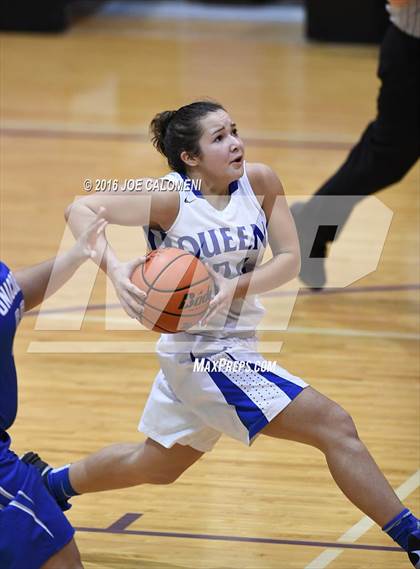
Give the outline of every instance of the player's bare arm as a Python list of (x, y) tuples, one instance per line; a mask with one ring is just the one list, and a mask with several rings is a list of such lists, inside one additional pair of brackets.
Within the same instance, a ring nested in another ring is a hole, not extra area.
[(232, 298), (244, 297), (250, 294), (259, 294), (276, 288), (295, 278), (299, 274), (300, 266), (300, 259), (299, 244), (293, 219), (290, 213), (281, 183), (277, 176), (271, 168), (263, 164), (247, 164), (247, 170), (249, 179), (267, 219), (268, 225), (268, 240), (273, 256), (270, 260), (251, 271), (233, 279), (226, 279), (211, 269), (209, 269), (216, 283), (219, 292), (210, 303), (209, 311), (204, 320), (204, 324), (232, 301)]
[[(178, 212), (179, 204), (179, 197), (176, 192), (167, 192), (165, 186), (166, 181), (162, 179), (162, 191), (147, 192), (147, 191), (130, 194), (119, 192), (112, 195), (100, 194), (83, 197), (67, 207), (65, 214), (66, 219), (75, 237), (81, 235), (99, 212), (108, 223), (125, 226), (148, 226), (164, 230), (172, 224)], [(98, 240), (96, 245), (98, 252), (95, 260), (107, 274), (113, 283), (118, 297), (124, 309), (131, 318), (137, 319), (143, 310), (144, 293), (131, 282), (130, 278), (137, 266), (145, 262), (145, 257), (141, 256), (128, 262), (121, 262), (106, 239), (106, 234), (102, 233)], [(143, 186), (148, 187), (145, 182)]]
[(38, 305), (46, 298), (55, 293), (75, 272), (87, 259), (93, 258), (97, 255), (96, 246), (98, 240), (104, 231), (107, 223), (100, 211), (89, 220), (88, 226), (81, 233), (74, 246), (68, 251), (56, 257), (43, 262), (39, 264), (16, 271), (15, 276), (17, 282), (22, 290), (25, 301), (25, 310), (29, 310)]
[[(262, 164), (249, 164), (248, 169), (249, 177), (257, 197), (261, 196), (261, 204), (266, 216), (268, 225), (268, 240), (273, 258), (256, 269), (253, 274), (249, 289), (249, 293), (255, 294), (267, 291), (282, 285), (296, 277), (300, 269), (300, 255), (299, 244), (295, 226), (287, 202), (282, 185), (277, 175), (269, 166)], [(247, 283), (244, 278), (244, 285)]]

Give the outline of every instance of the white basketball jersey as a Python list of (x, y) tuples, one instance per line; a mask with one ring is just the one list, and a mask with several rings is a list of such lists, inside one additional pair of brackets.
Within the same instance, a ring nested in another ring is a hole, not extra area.
[[(188, 251), (210, 266), (226, 278), (233, 278), (252, 270), (261, 263), (267, 241), (267, 222), (265, 214), (260, 206), (244, 169), (244, 174), (240, 179), (229, 186), (230, 200), (224, 209), (220, 210), (212, 206), (209, 202), (193, 184), (188, 189), (188, 180), (179, 193), (179, 212), (172, 226), (165, 232), (149, 228), (146, 235), (150, 248), (155, 249), (162, 247), (175, 247)], [(198, 325), (188, 330), (187, 334), (197, 334), (214, 339), (254, 332), (264, 313), (264, 309), (255, 295), (249, 295), (244, 299), (234, 299), (228, 313), (219, 314), (204, 327)], [(175, 181), (175, 186), (179, 188), (184, 178), (178, 172), (172, 172), (164, 178)]]

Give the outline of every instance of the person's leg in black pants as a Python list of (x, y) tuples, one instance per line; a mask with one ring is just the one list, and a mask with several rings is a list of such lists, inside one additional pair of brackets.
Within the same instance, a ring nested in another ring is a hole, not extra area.
[[(391, 24), (384, 38), (381, 48), (378, 74), (381, 81), (381, 86), (378, 99), (378, 113), (376, 119), (368, 125), (357, 145), (353, 148), (346, 160), (336, 173), (322, 186), (306, 204), (296, 204), (292, 209), (300, 238), (302, 258), (302, 268), (300, 276), (304, 283), (314, 288), (322, 288), (326, 281), (324, 262), (328, 242), (338, 235), (355, 205), (363, 198), (399, 181), (415, 163), (419, 155), (420, 143), (420, 75), (418, 71), (418, 63), (420, 59), (420, 40), (405, 34)], [(327, 200), (316, 197), (347, 196), (342, 199), (331, 200), (331, 205), (326, 204)], [(316, 219), (322, 214), (323, 219), (327, 218), (331, 221), (325, 226)]]

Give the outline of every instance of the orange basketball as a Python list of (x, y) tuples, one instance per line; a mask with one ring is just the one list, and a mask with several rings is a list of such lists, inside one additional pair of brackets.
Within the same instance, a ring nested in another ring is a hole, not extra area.
[(174, 333), (188, 329), (199, 321), (206, 313), (211, 296), (212, 286), (212, 280), (207, 269), (201, 261), (187, 251), (175, 248), (160, 248), (149, 253), (144, 264), (137, 267), (133, 273), (131, 279), (133, 283), (147, 294), (144, 304), (144, 311), (141, 317), (142, 324), (149, 329), (159, 332)]

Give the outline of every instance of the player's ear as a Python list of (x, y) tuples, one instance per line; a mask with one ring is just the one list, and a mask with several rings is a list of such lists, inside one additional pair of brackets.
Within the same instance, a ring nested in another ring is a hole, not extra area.
[(191, 167), (193, 166), (197, 166), (198, 164), (198, 157), (190, 154), (186, 151), (184, 150), (180, 155), (181, 160), (187, 165)]

